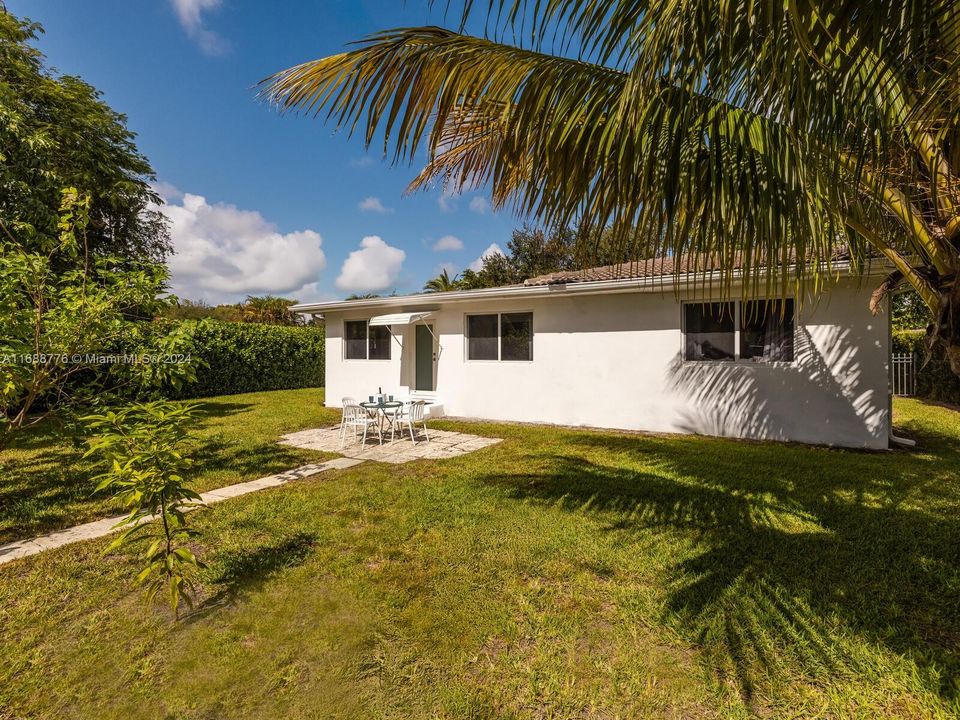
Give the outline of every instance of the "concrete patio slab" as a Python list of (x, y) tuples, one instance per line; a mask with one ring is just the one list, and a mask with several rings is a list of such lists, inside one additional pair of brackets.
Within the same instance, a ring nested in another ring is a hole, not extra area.
[(398, 436), (392, 442), (387, 439), (381, 444), (376, 437), (368, 437), (365, 444), (348, 435), (346, 444), (340, 448), (339, 427), (335, 427), (312, 429), (289, 434), (280, 439), (281, 444), (313, 450), (341, 453), (347, 459), (369, 460), (394, 464), (400, 464), (422, 459), (443, 459), (457, 457), (499, 443), (503, 439), (478, 436), (454, 431), (429, 430), (429, 442), (420, 431), (416, 436), (416, 445), (411, 441), (409, 435)]

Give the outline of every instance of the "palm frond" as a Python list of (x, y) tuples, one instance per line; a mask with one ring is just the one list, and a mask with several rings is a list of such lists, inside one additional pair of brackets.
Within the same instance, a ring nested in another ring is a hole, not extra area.
[[(911, 262), (929, 265), (941, 275), (957, 269), (954, 235), (960, 235), (956, 190), (960, 153), (957, 69), (960, 65), (960, 12), (947, 0), (840, 0), (827, 6), (803, 0), (779, 4), (708, 0), (491, 0), (482, 7), (468, 0), (447, 11), (460, 19), (460, 31), (431, 27), (390, 30), (367, 38), (348, 52), (288, 69), (264, 81), (261, 94), (285, 110), (319, 114), (370, 144), (379, 140), (390, 162), (414, 162), (425, 149), (427, 164), (410, 185), (414, 190), (438, 181), (456, 188), (489, 186), (495, 205), (552, 225), (609, 226), (620, 243), (644, 242), (634, 254), (702, 255), (723, 260), (722, 267), (743, 267), (750, 279), (745, 292), (801, 291), (829, 280), (840, 247), (855, 264), (877, 250), (909, 271)], [(477, 13), (484, 17), (489, 37), (472, 37), (462, 31)], [(734, 274), (724, 271), (720, 284), (729, 289)]]

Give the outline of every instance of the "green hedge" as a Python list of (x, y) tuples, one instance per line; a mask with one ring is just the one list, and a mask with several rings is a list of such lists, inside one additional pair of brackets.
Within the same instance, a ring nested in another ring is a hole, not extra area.
[(960, 378), (953, 374), (941, 351), (935, 351), (932, 357), (926, 362), (927, 354), (925, 346), (925, 330), (895, 330), (892, 335), (892, 347), (894, 353), (914, 353), (916, 365), (916, 394), (921, 397), (954, 404), (960, 404)]
[(185, 321), (192, 323), (193, 356), (199, 359), (196, 382), (188, 384), (173, 394), (178, 398), (189, 398), (259, 391), (319, 387), (324, 386), (324, 330), (319, 327), (294, 327), (248, 323), (235, 323), (206, 320), (201, 322)]

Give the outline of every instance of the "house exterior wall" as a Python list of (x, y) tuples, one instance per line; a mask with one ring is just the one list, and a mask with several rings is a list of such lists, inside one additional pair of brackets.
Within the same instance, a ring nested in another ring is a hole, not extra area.
[[(796, 319), (795, 362), (788, 364), (689, 362), (683, 361), (682, 306), (671, 291), (566, 296), (559, 290), (555, 296), (527, 299), (491, 299), (434, 306), (432, 322), (440, 341), (435, 398), (445, 414), (494, 420), (538, 422), (664, 432), (692, 433), (869, 448), (886, 448), (890, 429), (888, 381), (889, 329), (887, 315), (872, 316), (868, 310), (869, 286), (850, 279), (816, 301), (805, 301)], [(343, 395), (362, 399), (380, 387), (389, 394), (407, 395), (413, 384), (413, 327), (393, 328), (403, 347), (395, 340), (390, 360), (344, 360), (342, 338), (344, 320), (360, 320), (384, 311), (327, 312), (326, 395), (328, 406), (340, 406)], [(466, 360), (465, 315), (491, 312), (533, 312), (533, 360), (529, 362), (475, 361)]]

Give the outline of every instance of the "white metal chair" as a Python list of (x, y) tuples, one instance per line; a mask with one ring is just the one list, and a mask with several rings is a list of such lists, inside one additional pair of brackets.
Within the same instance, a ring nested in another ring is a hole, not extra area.
[(397, 416), (396, 422), (400, 424), (401, 428), (401, 433), (404, 426), (409, 430), (411, 441), (416, 445), (415, 430), (415, 425), (421, 425), (427, 443), (429, 440), (425, 417), (425, 402), (422, 400), (415, 400), (404, 404), (404, 406)]
[[(355, 405), (357, 404), (356, 400), (352, 397), (344, 396), (341, 403), (341, 407), (344, 408), (349, 405)], [(340, 430), (340, 434), (342, 438), (344, 431), (345, 412), (341, 418)]]
[(360, 428), (364, 428), (361, 443), (365, 445), (368, 430), (371, 426), (375, 428), (382, 444), (382, 435), (380, 429), (380, 425), (375, 414), (356, 404), (346, 404), (343, 409), (343, 415), (340, 434), (340, 448), (342, 449), (346, 440), (347, 429), (352, 428), (354, 442)]

